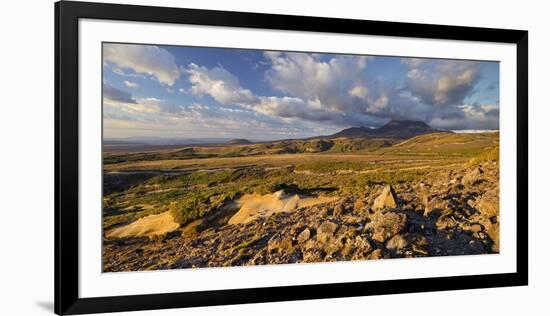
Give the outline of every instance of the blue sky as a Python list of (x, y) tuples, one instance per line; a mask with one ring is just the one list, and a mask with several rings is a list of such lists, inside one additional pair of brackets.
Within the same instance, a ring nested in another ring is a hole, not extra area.
[(498, 130), (499, 100), (499, 66), (497, 62), (491, 62), (331, 54), (305, 53), (193, 47), (117, 44), (103, 45), (103, 92), (104, 138), (149, 137), (180, 138), (245, 138), (260, 140), (307, 137), (330, 134), (352, 126), (378, 127), (393, 119), (421, 120), (437, 128), (453, 130)]

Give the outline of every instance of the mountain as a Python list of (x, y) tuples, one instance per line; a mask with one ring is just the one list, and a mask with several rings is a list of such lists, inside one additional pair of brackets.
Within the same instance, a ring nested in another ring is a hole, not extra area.
[(352, 127), (341, 131), (330, 136), (331, 138), (346, 137), (352, 138), (369, 137), (396, 138), (405, 139), (424, 134), (439, 132), (443, 132), (440, 130), (434, 129), (424, 122), (408, 120), (392, 120), (380, 128), (375, 128), (375, 129), (364, 127)]
[(247, 139), (232, 139), (228, 141), (227, 140), (226, 144), (239, 145), (253, 144), (252, 143), (252, 142)]
[(375, 130), (375, 136), (381, 137), (402, 138), (408, 138), (424, 134), (433, 133), (442, 131), (433, 128), (424, 122), (419, 121), (405, 120), (392, 120), (385, 125)]
[(345, 137), (353, 138), (368, 137), (372, 136), (375, 129), (373, 129), (365, 127), (352, 127), (343, 130), (334, 134), (329, 136), (330, 137), (332, 138)]

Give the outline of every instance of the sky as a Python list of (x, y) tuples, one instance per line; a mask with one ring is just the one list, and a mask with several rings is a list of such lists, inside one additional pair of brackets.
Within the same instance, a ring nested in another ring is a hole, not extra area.
[(138, 138), (245, 138), (253, 140), (268, 140), (328, 135), (346, 128), (359, 126), (378, 127), (393, 119), (423, 121), (435, 128), (450, 130), (497, 130), (499, 126), (499, 62), (394, 57), (300, 52), (287, 52), (239, 49), (103, 43), (103, 118), (105, 139)]

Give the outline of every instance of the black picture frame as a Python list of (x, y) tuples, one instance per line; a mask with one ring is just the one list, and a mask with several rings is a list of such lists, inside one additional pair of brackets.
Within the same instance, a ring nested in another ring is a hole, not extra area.
[[(312, 299), (436, 291), (528, 285), (528, 209), (527, 205), (528, 131), (528, 31), (514, 30), (374, 21), (220, 11), (129, 5), (61, 1), (55, 4), (55, 312), (60, 315), (172, 308)], [(78, 44), (79, 40), (78, 21), (82, 18), (201, 25), (356, 34), (505, 43), (515, 44), (517, 48), (517, 264), (517, 272), (511, 273), (346, 283), (259, 288), (107, 297), (78, 298), (78, 182), (79, 178), (78, 129)]]

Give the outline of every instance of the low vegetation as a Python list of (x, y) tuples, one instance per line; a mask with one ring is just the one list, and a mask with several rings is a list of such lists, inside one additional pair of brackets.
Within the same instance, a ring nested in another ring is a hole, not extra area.
[[(322, 196), (338, 198), (364, 196), (382, 184), (410, 187), (464, 166), (470, 167), (498, 160), (498, 133), (461, 134), (445, 133), (430, 133), (405, 140), (394, 139), (347, 138), (296, 140), (249, 144), (237, 142), (231, 144), (187, 147), (145, 152), (105, 152), (104, 160), (103, 228), (108, 232), (144, 217), (169, 211), (181, 230), (197, 220), (208, 220), (226, 211), (231, 204), (246, 194), (267, 195), (278, 191), (303, 196)], [(250, 238), (230, 247), (230, 253), (246, 251), (256, 245), (247, 240), (257, 240)]]

